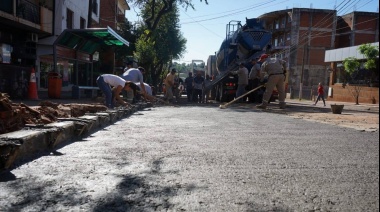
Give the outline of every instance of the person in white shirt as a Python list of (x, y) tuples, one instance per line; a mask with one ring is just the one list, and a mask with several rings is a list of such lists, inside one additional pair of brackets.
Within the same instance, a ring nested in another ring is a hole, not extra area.
[(124, 101), (123, 100), (120, 96), (120, 92), (123, 90), (128, 91), (132, 91), (135, 95), (137, 86), (133, 82), (127, 81), (116, 75), (110, 74), (101, 74), (97, 79), (97, 84), (101, 91), (105, 94), (106, 100), (106, 105), (109, 109), (113, 109), (115, 105), (115, 100), (124, 106), (130, 106), (130, 104)]
[[(155, 97), (153, 95), (152, 89), (150, 85), (146, 83), (144, 83), (144, 86), (146, 91), (146, 95), (143, 96), (146, 100), (151, 101), (151, 102), (155, 100)], [(137, 92), (139, 93), (141, 89), (142, 85), (141, 87), (141, 83), (138, 82), (134, 84), (138, 85), (137, 86), (139, 91)]]

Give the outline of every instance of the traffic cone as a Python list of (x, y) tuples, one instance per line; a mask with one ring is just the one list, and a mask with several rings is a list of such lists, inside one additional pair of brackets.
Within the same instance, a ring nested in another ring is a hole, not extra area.
[(34, 100), (38, 100), (37, 88), (36, 81), (36, 76), (34, 68), (32, 68), (30, 77), (28, 93), (28, 99)]

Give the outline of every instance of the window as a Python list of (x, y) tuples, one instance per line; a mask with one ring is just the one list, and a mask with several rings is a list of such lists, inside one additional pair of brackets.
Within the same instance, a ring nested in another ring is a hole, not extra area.
[(279, 39), (279, 46), (284, 46), (283, 37), (283, 35), (281, 35)]
[(80, 29), (85, 29), (86, 27), (86, 20), (85, 19), (81, 17), (80, 20)]
[(279, 29), (279, 20), (276, 20), (275, 23), (275, 29)]
[(290, 34), (291, 33), (286, 33), (286, 40), (290, 40), (290, 36), (291, 38)]
[(98, 5), (97, 0), (91, 0), (93, 1), (92, 4), (92, 12), (97, 15), (98, 13)]
[(286, 24), (286, 17), (283, 17), (281, 20), (281, 28), (285, 28)]
[(69, 29), (73, 29), (73, 11), (72, 11), (68, 9), (67, 8), (66, 17), (66, 28)]

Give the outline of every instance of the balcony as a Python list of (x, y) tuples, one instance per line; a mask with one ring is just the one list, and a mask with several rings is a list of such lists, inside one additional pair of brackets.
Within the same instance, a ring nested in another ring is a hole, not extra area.
[[(21, 24), (21, 26), (28, 26), (47, 33), (51, 34), (52, 32), (53, 13), (50, 9), (40, 6), (30, 1), (26, 0), (20, 0), (16, 1), (10, 0), (2, 0), (2, 2), (0, 5), (0, 18), (4, 18), (10, 20), (9, 24), (16, 26)], [(12, 21), (16, 23), (14, 25)]]
[(26, 0), (21, 0), (18, 2), (18, 6), (16, 8), (16, 16), (23, 19), (31, 22), (36, 24), (40, 24), (40, 10), (39, 6)]
[(118, 14), (117, 17), (117, 22), (120, 23), (125, 23), (126, 19), (125, 14)]

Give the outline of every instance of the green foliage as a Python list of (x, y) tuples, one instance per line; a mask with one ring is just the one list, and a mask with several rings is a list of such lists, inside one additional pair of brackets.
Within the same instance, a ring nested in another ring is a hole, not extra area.
[(354, 57), (349, 57), (345, 59), (344, 58), (343, 64), (346, 72), (350, 74), (353, 74), (360, 66), (360, 64), (358, 60)]
[(116, 51), (116, 60), (118, 60), (122, 61), (128, 56), (132, 56), (134, 51), (135, 51), (135, 45), (137, 37), (137, 35), (133, 28), (133, 26), (130, 21), (129, 23), (128, 21), (124, 24), (120, 25), (120, 29), (118, 32), (121, 36), (129, 42), (129, 46), (125, 46), (122, 48), (117, 48)]
[[(139, 30), (141, 33), (136, 42), (136, 50), (134, 54), (135, 58), (138, 59), (140, 65), (146, 69), (147, 73), (146, 79), (150, 81), (149, 83), (156, 84), (162, 77), (166, 76), (164, 72), (170, 68), (170, 64), (173, 59), (179, 59), (185, 51), (186, 45), (186, 40), (180, 32), (179, 21), (179, 14), (178, 9), (175, 5), (172, 10), (172, 11), (163, 15), (156, 29), (149, 28), (146, 24), (141, 24)], [(143, 19), (148, 18), (152, 9), (148, 3), (141, 11)]]
[(360, 45), (358, 49), (360, 53), (364, 55), (364, 56), (367, 60), (364, 64), (365, 68), (369, 70), (372, 69), (376, 69), (376, 61), (379, 55), (379, 47), (377, 46), (371, 46), (373, 45), (366, 43), (368, 44), (364, 44)]

